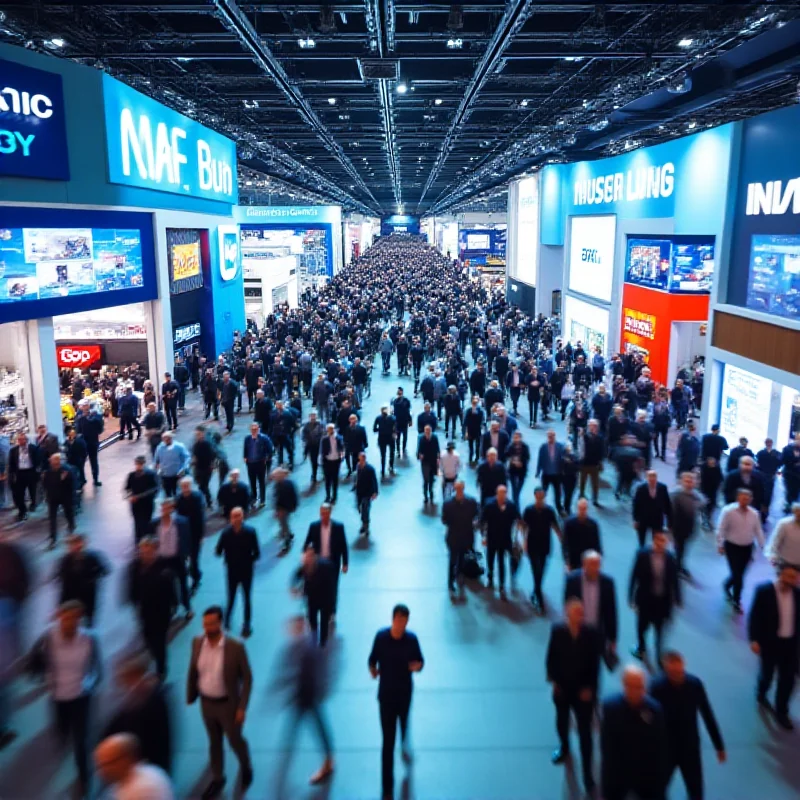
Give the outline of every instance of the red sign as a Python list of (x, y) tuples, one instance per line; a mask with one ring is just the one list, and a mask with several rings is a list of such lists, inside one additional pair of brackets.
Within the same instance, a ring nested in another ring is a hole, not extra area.
[(57, 363), (59, 368), (83, 368), (91, 365), (101, 360), (102, 356), (101, 346), (96, 345), (88, 345), (84, 346), (56, 346)]

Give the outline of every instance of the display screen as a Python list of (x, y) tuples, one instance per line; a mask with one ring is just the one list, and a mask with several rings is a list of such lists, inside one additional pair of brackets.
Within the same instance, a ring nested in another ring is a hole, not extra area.
[(745, 436), (751, 444), (760, 447), (760, 443), (764, 441), (768, 433), (769, 410), (771, 399), (772, 381), (731, 365), (725, 365), (721, 401), (720, 432), (731, 442), (737, 441), (739, 437)]
[(569, 257), (569, 290), (607, 302), (611, 302), (614, 267), (616, 227), (616, 216), (611, 215), (592, 217), (572, 217)]
[(794, 319), (800, 318), (800, 236), (782, 235), (753, 235), (751, 245), (751, 253), (746, 306), (751, 309)]
[(628, 238), (625, 282), (674, 293), (710, 293), (714, 271), (714, 240), (691, 237), (677, 237), (650, 239)]
[(489, 234), (469, 234), (467, 237), (467, 250), (471, 251), (480, 250), (488, 250), (490, 247), (490, 238)]
[(515, 268), (514, 277), (530, 286), (536, 286), (539, 237), (539, 173), (531, 177), (520, 181), (518, 185), (517, 238), (516, 236)]
[(587, 351), (600, 347), (602, 353), (606, 353), (606, 346), (608, 334), (610, 316), (608, 310), (567, 295), (564, 299), (564, 324), (562, 328), (563, 338), (568, 339), (574, 346), (580, 341)]
[(201, 231), (192, 229), (167, 229), (166, 234), (169, 256), (170, 292), (174, 295), (202, 288), (204, 284), (202, 264)]

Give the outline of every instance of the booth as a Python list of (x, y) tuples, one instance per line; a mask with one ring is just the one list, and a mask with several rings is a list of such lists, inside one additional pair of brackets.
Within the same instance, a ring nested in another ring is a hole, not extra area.
[[(54, 434), (62, 431), (62, 407), (73, 406), (79, 394), (93, 396), (100, 384), (121, 387), (125, 370), (159, 383), (163, 373), (172, 370), (176, 344), (184, 344), (189, 333), (210, 354), (230, 346), (234, 330), (244, 328), (244, 302), (238, 255), (227, 269), (220, 259), (219, 228), (229, 222), (237, 197), (235, 143), (95, 69), (6, 45), (0, 45), (0, 71), (15, 89), (47, 100), (47, 114), (41, 113), (43, 100), (31, 105), (31, 115), (0, 109), (0, 128), (20, 133), (29, 143), (25, 150), (3, 155), (0, 166), (3, 187), (0, 214), (0, 384), (5, 410), (12, 413), (15, 428), (45, 424)], [(189, 296), (200, 291), (192, 310), (181, 309), (181, 295)], [(112, 404), (107, 394), (93, 399), (107, 411)], [(75, 378), (74, 392), (61, 394), (70, 377)], [(111, 380), (98, 381), (100, 373)]]

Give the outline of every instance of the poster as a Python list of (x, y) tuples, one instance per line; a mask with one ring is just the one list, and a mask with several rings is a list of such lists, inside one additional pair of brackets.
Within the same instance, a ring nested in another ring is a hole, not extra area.
[(616, 236), (616, 216), (611, 215), (592, 217), (572, 217), (569, 253), (569, 275), (568, 288), (572, 291), (598, 299), (607, 303), (611, 301), (613, 279)]
[(726, 365), (723, 379), (720, 426), (722, 435), (730, 442), (736, 442), (742, 436), (746, 437), (754, 451), (761, 448), (768, 433), (768, 425), (771, 399), (772, 381), (731, 365)]
[(198, 241), (190, 244), (177, 244), (172, 247), (172, 259), (173, 281), (194, 277), (200, 275), (200, 245)]

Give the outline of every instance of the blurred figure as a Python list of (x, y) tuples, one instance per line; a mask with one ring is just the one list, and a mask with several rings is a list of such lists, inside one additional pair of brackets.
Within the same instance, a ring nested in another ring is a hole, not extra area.
[(60, 587), (60, 604), (74, 600), (80, 601), (83, 606), (88, 627), (93, 627), (96, 607), (98, 585), (102, 579), (111, 573), (111, 568), (106, 558), (100, 552), (86, 549), (86, 537), (82, 534), (72, 534), (67, 538), (68, 552), (58, 561), (52, 578)]
[(291, 638), (280, 660), (282, 672), (277, 682), (278, 688), (284, 689), (293, 708), (285, 740), (284, 748), (286, 752), (281, 766), (278, 788), (281, 795), (291, 759), (299, 726), (307, 714), (312, 716), (325, 754), (323, 765), (310, 777), (310, 785), (319, 784), (331, 775), (334, 769), (332, 737), (321, 706), (327, 692), (329, 680), (327, 659), (316, 645), (316, 635), (310, 637), (304, 616), (298, 614), (289, 621), (289, 633)]
[(305, 552), (310, 546), (319, 557), (329, 559), (332, 563), (334, 571), (334, 594), (332, 619), (335, 618), (338, 599), (338, 586), (340, 573), (347, 574), (349, 566), (349, 550), (344, 525), (331, 519), (332, 505), (326, 502), (320, 506), (320, 521), (310, 523), (303, 549)]
[(672, 521), (671, 525), (679, 576), (686, 579), (691, 577), (689, 572), (684, 565), (686, 546), (689, 540), (694, 536), (698, 521), (702, 515), (705, 507), (704, 498), (695, 490), (695, 476), (693, 472), (685, 472), (680, 475), (680, 487), (674, 490), (670, 496), (672, 507)]
[(136, 736), (126, 733), (122, 733), (105, 738), (94, 750), (94, 760), (98, 775), (110, 789), (113, 800), (174, 800), (174, 795), (169, 778), (163, 769), (145, 762), (141, 754), (140, 741)]
[(154, 471), (146, 467), (146, 456), (140, 455), (134, 459), (134, 470), (128, 474), (124, 489), (126, 498), (130, 504), (132, 514), (134, 521), (135, 543), (137, 544), (148, 534), (153, 516), (155, 504), (155, 498), (159, 490), (159, 479)]
[(186, 476), (181, 481), (179, 486), (180, 490), (175, 503), (176, 514), (186, 520), (189, 528), (189, 574), (192, 579), (191, 595), (196, 594), (201, 581), (202, 573), (199, 567), (200, 551), (205, 534), (205, 519), (204, 498), (200, 491), (194, 489), (192, 479)]
[(88, 737), (91, 700), (103, 673), (98, 639), (93, 633), (80, 629), (80, 623), (85, 611), (80, 601), (69, 601), (58, 608), (55, 624), (49, 627), (36, 642), (27, 658), (27, 672), (46, 680), (54, 712), (56, 732), (63, 746), (71, 739), (79, 779), (78, 792), (80, 797), (87, 797), (89, 793)]
[(308, 618), (311, 631), (316, 635), (319, 629), (319, 645), (324, 648), (328, 638), (331, 619), (334, 611), (336, 590), (336, 577), (335, 568), (330, 558), (318, 557), (313, 548), (309, 547), (303, 552), (301, 565), (293, 575), (292, 588), (293, 594), (306, 597)]
[(47, 549), (55, 549), (57, 542), (57, 513), (60, 505), (63, 510), (67, 522), (68, 532), (73, 533), (75, 526), (75, 499), (76, 487), (74, 475), (71, 470), (61, 464), (61, 453), (55, 453), (49, 457), (49, 468), (42, 472), (42, 483), (48, 506), (50, 530), (50, 541)]
[(116, 667), (116, 681), (123, 693), (122, 702), (105, 726), (103, 738), (118, 734), (132, 734), (139, 740), (142, 759), (160, 768), (167, 774), (171, 772), (172, 756), (172, 729), (169, 694), (168, 689), (150, 669), (150, 657), (144, 653), (124, 660)]
[(289, 471), (280, 467), (271, 472), (271, 479), (274, 483), (274, 500), (275, 516), (279, 522), (279, 537), (282, 541), (281, 555), (285, 555), (291, 547), (294, 536), (289, 526), (289, 518), (299, 505), (298, 493), (295, 485), (289, 477)]
[(250, 494), (248, 489), (244, 484), (239, 481), (240, 473), (239, 469), (232, 469), (228, 475), (229, 479), (227, 483), (222, 483), (218, 491), (218, 503), (225, 519), (229, 519), (233, 508), (249, 509), (250, 505)]
[(216, 556), (224, 556), (227, 572), (227, 603), (225, 617), (225, 628), (230, 629), (231, 620), (237, 589), (241, 585), (244, 598), (244, 623), (241, 634), (245, 639), (252, 634), (251, 619), (251, 594), (254, 564), (260, 557), (260, 549), (255, 529), (251, 526), (244, 524), (244, 509), (237, 507), (230, 512), (230, 523), (220, 534), (215, 551)]
[(189, 621), (195, 616), (191, 608), (187, 576), (186, 561), (191, 549), (191, 533), (188, 520), (176, 512), (176, 502), (173, 497), (169, 497), (161, 502), (160, 515), (152, 521), (151, 535), (159, 540), (159, 557), (162, 563), (173, 575), (177, 580), (180, 592), (180, 601), (185, 611), (185, 621)]
[(218, 796), (225, 785), (223, 739), (223, 734), (239, 760), (241, 790), (245, 791), (253, 782), (253, 772), (248, 743), (241, 734), (252, 688), (252, 674), (244, 645), (231, 637), (222, 634), (222, 607), (212, 606), (203, 612), (203, 635), (193, 638), (187, 684), (187, 703), (191, 706), (199, 697), (202, 718), (208, 735), (212, 780), (201, 795), (202, 800), (209, 800)]

